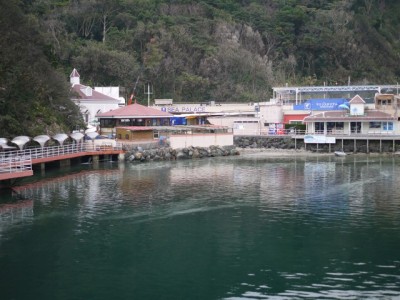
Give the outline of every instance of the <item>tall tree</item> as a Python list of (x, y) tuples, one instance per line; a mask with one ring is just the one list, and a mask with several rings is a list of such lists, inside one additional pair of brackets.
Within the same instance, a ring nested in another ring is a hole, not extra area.
[(74, 126), (82, 124), (80, 114), (77, 108), (68, 98), (69, 90), (65, 77), (53, 69), (46, 55), (46, 47), (41, 36), (38, 32), (37, 21), (33, 18), (26, 17), (22, 12), (16, 0), (0, 0), (0, 55), (1, 59), (0, 66), (0, 136), (8, 137), (23, 134), (32, 136), (40, 134), (72, 130)]

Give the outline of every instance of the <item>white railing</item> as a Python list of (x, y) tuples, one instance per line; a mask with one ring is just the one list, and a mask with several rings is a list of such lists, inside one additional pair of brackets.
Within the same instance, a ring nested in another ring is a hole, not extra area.
[(22, 155), (18, 156), (2, 157), (0, 159), (0, 173), (14, 173), (28, 171), (32, 170), (32, 161), (31, 156), (27, 155)]
[(81, 143), (77, 144), (72, 144), (61, 146), (57, 146), (38, 148), (32, 148), (24, 150), (22, 151), (26, 151), (31, 153), (32, 159), (46, 158), (59, 156), (78, 153), (84, 151), (83, 149), (83, 145), (84, 144)]
[(395, 137), (400, 138), (400, 133), (392, 131), (368, 132), (353, 132), (349, 133), (342, 130), (330, 131), (326, 132), (317, 130), (313, 132), (304, 130), (290, 129), (281, 129), (274, 132), (267, 132), (265, 131), (261, 133), (261, 135), (274, 136), (291, 136), (314, 135), (323, 135), (337, 137)]
[(32, 170), (32, 160), (37, 159), (54, 157), (85, 152), (92, 152), (110, 150), (122, 150), (122, 144), (118, 143), (117, 144), (105, 143), (101, 144), (87, 143), (75, 143), (69, 145), (38, 148), (30, 148), (22, 150), (0, 152), (0, 173), (11, 173)]
[(83, 147), (84, 150), (82, 151), (90, 152), (97, 151), (116, 150), (122, 150), (122, 144), (120, 143), (116, 143), (108, 142), (98, 143), (86, 142)]

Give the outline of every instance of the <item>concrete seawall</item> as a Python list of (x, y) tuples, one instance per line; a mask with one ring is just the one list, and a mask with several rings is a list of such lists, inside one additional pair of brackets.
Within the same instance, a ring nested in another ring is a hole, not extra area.
[(332, 144), (305, 144), (303, 139), (296, 139), (289, 136), (234, 136), (234, 143), (236, 147), (246, 149), (283, 149), (304, 150), (312, 152), (327, 153), (342, 150), (346, 152), (357, 153), (393, 153), (400, 150), (400, 139), (391, 139), (387, 137), (383, 138), (375, 137), (362, 138), (358, 137), (351, 137), (336, 138), (336, 143)]

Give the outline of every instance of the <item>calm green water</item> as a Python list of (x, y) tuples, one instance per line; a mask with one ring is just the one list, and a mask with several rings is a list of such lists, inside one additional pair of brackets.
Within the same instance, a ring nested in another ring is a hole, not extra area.
[(49, 173), (34, 185), (28, 185), (18, 190), (19, 196), (27, 200), (17, 200), (3, 194), (0, 206), (0, 299), (278, 299), (314, 298), (319, 299), (387, 299), (400, 298), (400, 159), (359, 156), (346, 157), (266, 159), (259, 156), (238, 157), (133, 165), (104, 164), (97, 168), (87, 166)]

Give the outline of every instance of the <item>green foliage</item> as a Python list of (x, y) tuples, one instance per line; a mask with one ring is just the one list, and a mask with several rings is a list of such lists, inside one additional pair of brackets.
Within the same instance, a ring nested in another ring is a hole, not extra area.
[[(399, 1), (351, 0), (249, 0), (245, 1), (225, 0), (204, 0), (200, 1), (182, 0), (92, 0), (88, 1), (70, 0), (1, 1), (0, 53), (2, 57), (0, 64), (0, 109), (6, 112), (0, 120), (2, 132), (16, 132), (20, 129), (15, 125), (23, 118), (28, 121), (42, 119), (37, 126), (30, 126), (27, 130), (59, 123), (71, 127), (78, 121), (67, 101), (67, 76), (73, 67), (78, 68), (84, 83), (92, 85), (120, 85), (130, 91), (138, 79), (138, 92), (146, 82), (151, 82), (156, 98), (170, 97), (177, 101), (202, 101), (215, 100), (219, 102), (244, 101), (254, 102), (268, 100), (272, 86), (288, 84), (345, 84), (350, 75), (353, 83), (393, 83), (400, 79), (400, 66), (397, 62), (400, 52), (400, 5)], [(23, 109), (31, 114), (18, 112)]]
[(22, 134), (32, 136), (56, 130), (70, 130), (77, 124), (81, 124), (80, 115), (77, 108), (68, 98), (68, 86), (63, 76), (52, 67), (48, 58), (45, 54), (43, 40), (39, 34), (35, 18), (25, 16), (17, 5), (17, 1), (7, 1), (1, 0), (0, 21), (0, 75), (0, 109), (1, 113), (0, 124), (0, 136), (9, 137)]

